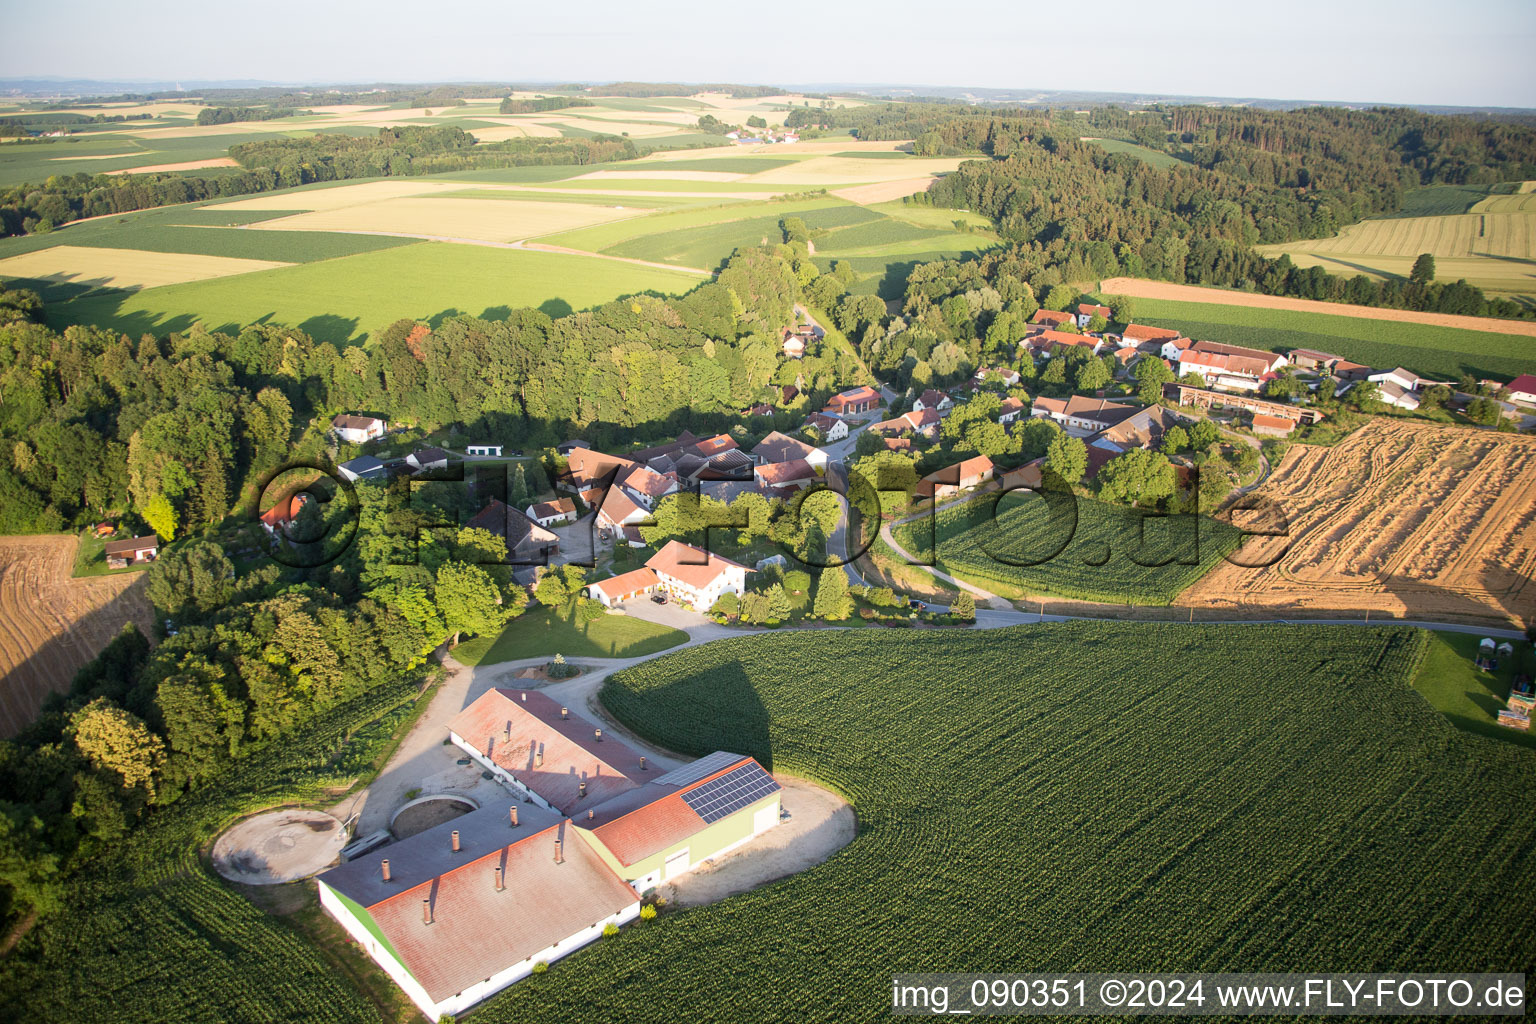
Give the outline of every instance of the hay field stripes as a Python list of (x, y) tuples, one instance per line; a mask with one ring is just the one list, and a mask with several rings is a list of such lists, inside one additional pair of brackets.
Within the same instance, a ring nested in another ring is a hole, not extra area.
[(54, 285), (69, 284), (112, 289), (138, 289), (238, 275), (290, 266), (289, 262), (125, 249), (59, 245), (0, 260), (0, 278), (47, 282)]
[(484, 199), (416, 196), (391, 198), (357, 205), (342, 206), (263, 221), (250, 227), (254, 230), (290, 230), (332, 232), (355, 232), (508, 242), (646, 215), (650, 210), (617, 208), (612, 205), (551, 202), (540, 202), (531, 196), (528, 200), (500, 202)]
[(1505, 200), (1518, 203), (1530, 200), (1533, 209), (1529, 211), (1483, 212), (1427, 217), (1368, 220), (1349, 226), (1333, 238), (1301, 241), (1261, 247), (1266, 252), (1297, 251), (1322, 254), (1363, 254), (1397, 256), (1415, 256), (1427, 252), (1437, 257), (1491, 256), (1536, 260), (1536, 235), (1532, 231), (1536, 215), (1536, 197), (1513, 197), (1497, 196), (1481, 201), (1478, 206)]
[(136, 622), (147, 637), (151, 635), (152, 613), (143, 595), (143, 573), (131, 573), (75, 580), (70, 578), (77, 541), (73, 536), (0, 537), (0, 736), (11, 736), (34, 718), (47, 693), (66, 691), (75, 673), (104, 647), (127, 621)]
[(1284, 529), (1283, 536), (1249, 543), (1243, 559), (1274, 564), (1262, 569), (1223, 563), (1183, 595), (1178, 604), (1191, 606), (1387, 612), (1415, 619), (1524, 623), (1536, 609), (1536, 438), (1376, 419), (1333, 448), (1297, 445), (1258, 492), (1281, 516), (1265, 525)]

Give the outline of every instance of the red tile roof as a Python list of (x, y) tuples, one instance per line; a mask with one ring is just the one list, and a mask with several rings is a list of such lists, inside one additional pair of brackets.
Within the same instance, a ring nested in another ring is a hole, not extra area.
[(1040, 309), (1031, 317), (1031, 322), (1037, 324), (1049, 323), (1053, 325), (1075, 320), (1074, 316), (1065, 312)]
[(798, 460), (803, 460), (815, 451), (814, 447), (778, 431), (773, 431), (751, 450), (754, 456), (770, 463), (780, 463)]
[(1530, 394), (1536, 394), (1536, 375), (1528, 374), (1522, 374), (1513, 380), (1507, 387), (1509, 391)]
[(1254, 428), (1264, 428), (1289, 432), (1294, 429), (1297, 424), (1295, 420), (1286, 418), (1257, 413), (1252, 416), (1252, 424)]
[(1099, 343), (1099, 339), (1084, 335), (1052, 330), (1046, 330), (1036, 335), (1036, 339), (1052, 344), (1070, 346), (1079, 346), (1096, 347)]
[(261, 522), (275, 529), (295, 520), (305, 503), (309, 500), (310, 496), (307, 492), (298, 491), (285, 498), (281, 498), (269, 509), (260, 515)]
[[(559, 810), (572, 814), (581, 804), (594, 806), (637, 785), (633, 778), (639, 771), (639, 754), (609, 733), (597, 742), (593, 724), (574, 717), (561, 720), (559, 704), (541, 692), (496, 688), (485, 693), (451, 720), (450, 729), (476, 750)], [(587, 782), (586, 798), (580, 796), (581, 782)]]
[(753, 571), (746, 567), (697, 547), (672, 539), (647, 561), (646, 565), (660, 573), (671, 576), (696, 589), (706, 588), (725, 570), (732, 567)]
[(670, 491), (676, 483), (675, 478), (670, 478), (646, 466), (637, 466), (622, 477), (622, 484), (638, 493), (654, 498), (662, 497)]
[[(454, 995), (638, 902), (638, 897), (567, 822), (561, 822), (450, 870), (369, 908), (371, 915), (411, 973), (435, 1002)], [(422, 899), (430, 900), (432, 924), (423, 923)], [(503, 891), (495, 889), (495, 867), (503, 867)], [(562, 839), (562, 862), (554, 862), (555, 838)]]
[(619, 486), (609, 488), (598, 515), (615, 525), (624, 524), (627, 519), (636, 513), (645, 511)]
[(764, 486), (781, 487), (800, 481), (810, 481), (816, 479), (817, 473), (802, 457), (785, 462), (768, 463), (755, 468), (755, 474)]
[(655, 588), (659, 583), (656, 573), (648, 567), (643, 567), (606, 579), (588, 583), (588, 590), (599, 590), (612, 600), (621, 599), (625, 596)]
[(589, 448), (573, 449), (567, 458), (567, 467), (573, 481), (582, 489), (617, 470), (622, 470), (636, 464), (629, 459), (604, 453)]
[(1132, 323), (1127, 325), (1123, 333), (1124, 338), (1137, 341), (1164, 340), (1170, 340), (1180, 337), (1180, 332), (1173, 330)]
[(574, 514), (576, 506), (571, 498), (561, 498), (556, 500), (537, 503), (529, 507), (528, 512), (531, 518), (544, 519)]
[(1096, 315), (1109, 319), (1112, 315), (1110, 308), (1102, 305), (1083, 304), (1079, 304), (1076, 311), (1081, 315), (1085, 315), (1091, 317)]

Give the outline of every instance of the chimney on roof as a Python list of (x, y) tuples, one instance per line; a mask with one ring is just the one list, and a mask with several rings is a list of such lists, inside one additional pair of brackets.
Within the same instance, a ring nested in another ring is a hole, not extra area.
[(527, 692), (522, 690), (521, 697), (522, 702), (526, 703)]
[(504, 730), (504, 734), (506, 738), (510, 739), (510, 719), (505, 723)]
[(585, 798), (587, 794), (587, 783), (583, 781), (579, 783), (579, 798)]
[(567, 707), (563, 706), (561, 707), (560, 716), (562, 720), (568, 719), (569, 712)]
[(554, 860), (556, 864), (563, 863), (563, 846), (562, 839), (557, 835), (554, 842)]
[(452, 849), (455, 853), (460, 851), (460, 834), (459, 830), (453, 830), (451, 834)]
[(495, 890), (499, 892), (504, 890), (503, 874), (503, 870), (500, 865), (496, 865), (494, 869), (494, 876)]
[(593, 810), (589, 809), (587, 816), (589, 821), (593, 820), (595, 813)]
[(519, 823), (518, 818), (518, 809), (516, 804), (510, 805), (510, 826), (514, 828), (518, 827)]
[(542, 767), (543, 763), (543, 750), (542, 747), (535, 751), (535, 767)]
[(639, 760), (639, 766), (641, 771), (647, 771), (646, 757), (642, 755)]
[(389, 858), (383, 858), (381, 861), (382, 882), (390, 882), (391, 878), (389, 862)]
[(431, 908), (431, 902), (429, 897), (422, 898), (422, 909), (423, 923), (426, 925), (433, 923), (433, 916)]
[(601, 742), (602, 738), (602, 731), (600, 727), (595, 730), (595, 742)]

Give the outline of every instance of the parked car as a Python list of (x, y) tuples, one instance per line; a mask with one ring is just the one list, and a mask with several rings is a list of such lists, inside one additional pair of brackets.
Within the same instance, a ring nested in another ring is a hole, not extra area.
[(916, 611), (925, 611), (927, 606), (922, 602), (914, 598), (909, 598), (908, 603), (909, 609)]
[(662, 592), (656, 592), (651, 595), (652, 602), (663, 605), (668, 604), (668, 598), (666, 594)]

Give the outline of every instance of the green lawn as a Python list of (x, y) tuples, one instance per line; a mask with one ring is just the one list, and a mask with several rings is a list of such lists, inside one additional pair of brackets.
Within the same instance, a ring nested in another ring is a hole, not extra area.
[(537, 305), (554, 315), (595, 306), (623, 295), (651, 291), (672, 294), (687, 292), (701, 282), (699, 276), (582, 256), (444, 243), (419, 243), (341, 258), (218, 279), (87, 297), (47, 307), (48, 322), (56, 328), (78, 322), (117, 328), (133, 337), (186, 329), (199, 320), (211, 329), (234, 329), (257, 321), (295, 325), (319, 339), (338, 342), (366, 336), (401, 318), (429, 319), (464, 313), (495, 318), (514, 308)]
[(609, 613), (584, 623), (577, 621), (573, 604), (563, 608), (535, 607), (511, 622), (497, 638), (475, 637), (462, 642), (452, 654), (461, 663), (472, 666), (560, 654), (568, 658), (633, 657), (657, 653), (685, 642), (688, 636), (681, 631), (625, 615)]
[(86, 529), (80, 533), (80, 540), (77, 550), (72, 575), (78, 577), (109, 575), (142, 571), (148, 568), (150, 563), (136, 563), (122, 569), (110, 569), (107, 563), (105, 553), (106, 539), (96, 537), (91, 529)]
[(1509, 379), (1536, 368), (1536, 338), (1403, 322), (1218, 304), (1135, 298), (1133, 315), (1138, 322), (1177, 329), (1191, 337), (1273, 350), (1303, 347), (1332, 352), (1356, 362), (1385, 368), (1400, 365), (1427, 376), (1454, 379), (1463, 373)]
[(1519, 744), (1536, 749), (1536, 734), (1520, 732), (1497, 724), (1497, 713), (1505, 707), (1517, 666), (1530, 675), (1536, 662), (1527, 643), (1517, 642), (1514, 656), (1500, 659), (1499, 667), (1492, 674), (1478, 669), (1474, 662), (1481, 638), (1471, 634), (1436, 632), (1431, 634), (1426, 657), (1413, 682), (1414, 687), (1455, 725), (1467, 731)]
[(1187, 163), (1170, 154), (1126, 141), (1107, 138), (1095, 138), (1087, 141), (1111, 153), (1122, 153), (1131, 155), (1154, 167), (1164, 169), (1189, 166)]

